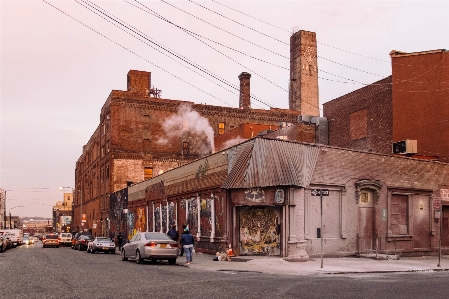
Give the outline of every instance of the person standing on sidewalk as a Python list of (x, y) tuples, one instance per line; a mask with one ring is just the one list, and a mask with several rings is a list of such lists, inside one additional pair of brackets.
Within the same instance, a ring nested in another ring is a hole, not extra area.
[(121, 234), (121, 232), (119, 232), (119, 234), (117, 236), (117, 241), (119, 249), (120, 252), (121, 250), (122, 242), (123, 238)]
[[(180, 254), (179, 256), (183, 256), (184, 252), (184, 247), (183, 249), (182, 243), (180, 243), (181, 247)], [(182, 234), (184, 234), (187, 229), (187, 226), (186, 225), (182, 225), (182, 230), (183, 228)]]
[(185, 230), (181, 237), (181, 243), (184, 249), (184, 251), (186, 254), (186, 261), (187, 259), (186, 265), (188, 265), (192, 263), (193, 262), (192, 258), (192, 254), (194, 245), (194, 238), (191, 233), (187, 230)]

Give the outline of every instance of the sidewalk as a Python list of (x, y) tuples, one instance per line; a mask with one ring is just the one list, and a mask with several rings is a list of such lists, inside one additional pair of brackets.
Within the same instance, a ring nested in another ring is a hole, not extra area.
[[(231, 262), (223, 261), (212, 261), (214, 255), (196, 253), (193, 258), (193, 263), (187, 266), (189, 268), (206, 271), (252, 272), (272, 274), (299, 275), (322, 274), (340, 274), (363, 273), (411, 272), (430, 271), (449, 271), (449, 256), (442, 256), (440, 265), (442, 266), (437, 268), (438, 262), (438, 256), (414, 257), (402, 257), (397, 260), (386, 259), (384, 260), (377, 260), (369, 258), (358, 258), (354, 257), (336, 258), (323, 258), (323, 268), (321, 268), (321, 258), (312, 258), (307, 262), (288, 262), (279, 257), (257, 256), (241, 256), (233, 258)], [(185, 256), (178, 258), (177, 263), (181, 265), (185, 264)]]

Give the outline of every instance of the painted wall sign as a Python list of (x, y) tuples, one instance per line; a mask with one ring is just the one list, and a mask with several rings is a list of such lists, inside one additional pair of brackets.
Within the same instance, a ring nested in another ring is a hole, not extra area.
[(284, 192), (282, 189), (278, 189), (275, 193), (275, 199), (276, 203), (283, 203), (285, 199)]
[(263, 189), (259, 188), (251, 188), (245, 190), (245, 196), (246, 200), (256, 202), (265, 202), (265, 194)]

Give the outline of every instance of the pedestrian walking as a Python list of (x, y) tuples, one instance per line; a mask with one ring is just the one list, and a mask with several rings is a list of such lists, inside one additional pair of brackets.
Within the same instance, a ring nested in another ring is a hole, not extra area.
[(122, 242), (123, 238), (121, 234), (121, 232), (119, 232), (119, 234), (117, 236), (117, 241), (119, 249), (120, 252), (121, 250)]
[[(187, 229), (187, 226), (186, 225), (182, 225), (183, 232), (181, 233), (184, 234)], [(183, 256), (184, 252), (184, 249), (181, 243), (181, 247), (180, 256)]]
[(186, 265), (188, 265), (192, 263), (193, 261), (192, 257), (193, 257), (194, 242), (194, 238), (191, 233), (187, 230), (185, 230), (181, 237), (181, 241), (182, 247), (183, 247), (186, 254)]

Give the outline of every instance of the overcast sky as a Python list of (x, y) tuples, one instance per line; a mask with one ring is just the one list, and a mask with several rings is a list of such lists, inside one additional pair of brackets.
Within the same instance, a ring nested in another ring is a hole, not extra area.
[[(217, 85), (216, 76), (238, 86), (238, 75), (243, 71), (251, 73), (251, 93), (273, 107), (288, 108), (289, 52), (289, 37), (294, 30), (316, 31), (318, 44), (319, 91), (321, 104), (385, 77), (391, 74), (389, 52), (394, 49), (409, 52), (449, 48), (449, 1), (221, 1), (140, 1), (146, 8), (133, 0), (117, 1), (94, 1), (101, 9), (140, 31), (145, 43), (114, 26), (74, 1), (45, 0), (64, 12), (59, 11), (43, 1), (1, 1), (1, 25), (0, 178), (0, 188), (7, 190), (7, 212), (14, 215), (51, 217), (51, 206), (64, 197), (58, 186), (74, 187), (75, 164), (87, 142), (99, 123), (100, 109), (112, 90), (126, 90), (126, 75), (129, 70), (143, 70), (152, 72), (152, 84), (162, 91), (162, 98), (215, 105), (238, 107), (238, 92), (225, 84)], [(189, 67), (198, 73), (188, 69), (183, 61), (167, 52), (163, 48), (195, 64), (199, 68)], [(253, 107), (267, 109), (267, 106), (252, 100)], [(166, 19), (162, 20), (145, 11), (149, 9)], [(195, 33), (197, 40), (179, 27)]]

